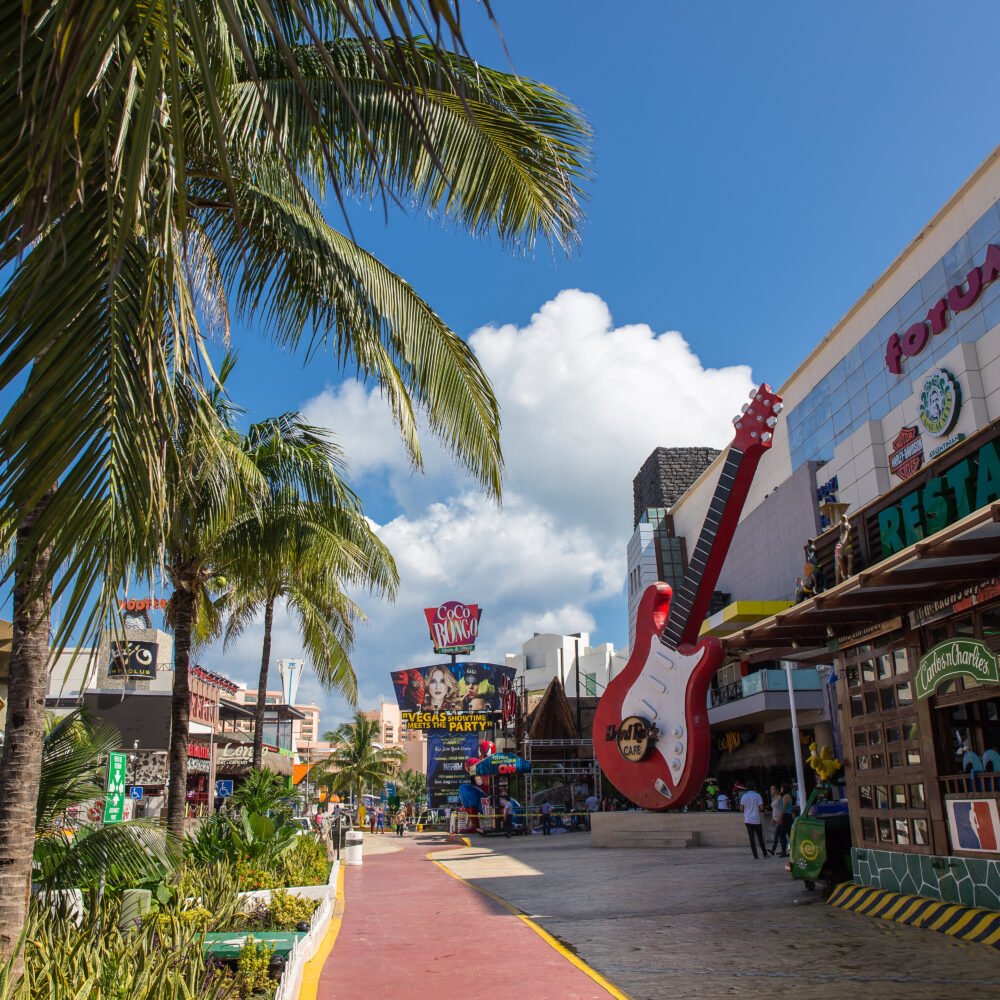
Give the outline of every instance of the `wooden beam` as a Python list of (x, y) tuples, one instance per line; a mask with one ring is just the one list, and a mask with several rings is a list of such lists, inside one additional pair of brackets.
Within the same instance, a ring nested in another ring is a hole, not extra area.
[(920, 604), (932, 599), (932, 595), (926, 594), (922, 589), (916, 588), (903, 589), (895, 588), (886, 590), (878, 591), (867, 589), (840, 594), (823, 603), (822, 608), (839, 608), (846, 605), (863, 607), (868, 606), (875, 607), (893, 604)]
[(966, 556), (985, 556), (993, 554), (1000, 554), (1000, 536), (987, 536), (982, 538), (974, 539), (970, 538), (956, 539), (935, 545), (932, 541), (919, 542), (916, 546), (916, 555), (919, 560), (927, 559), (950, 558)]
[(870, 587), (922, 583), (952, 582), (979, 579), (994, 575), (1000, 570), (1000, 566), (995, 559), (987, 557), (986, 559), (959, 564), (936, 566), (924, 562), (912, 569), (902, 567), (886, 573), (864, 577), (861, 581), (862, 589)]

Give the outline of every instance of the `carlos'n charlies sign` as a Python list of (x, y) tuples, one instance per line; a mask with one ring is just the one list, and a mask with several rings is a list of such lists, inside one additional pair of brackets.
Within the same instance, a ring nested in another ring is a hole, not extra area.
[(959, 675), (968, 676), (980, 683), (991, 683), (1000, 684), (1000, 665), (997, 658), (985, 644), (977, 640), (963, 639), (953, 639), (937, 645), (922, 656), (915, 678), (915, 687), (918, 700), (929, 697), (941, 684)]

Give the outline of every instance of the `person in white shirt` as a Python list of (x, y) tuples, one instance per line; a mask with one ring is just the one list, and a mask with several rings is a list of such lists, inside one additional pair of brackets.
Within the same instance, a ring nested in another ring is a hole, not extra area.
[(717, 809), (720, 811), (730, 811), (730, 804), (728, 796), (724, 792), (720, 791), (717, 797)]
[[(756, 792), (753, 783), (748, 783), (747, 789), (740, 798), (740, 806), (742, 811), (753, 856), (766, 858), (768, 854), (763, 837), (760, 811), (763, 806), (763, 801), (760, 795)], [(761, 856), (757, 851), (757, 841), (761, 849)]]

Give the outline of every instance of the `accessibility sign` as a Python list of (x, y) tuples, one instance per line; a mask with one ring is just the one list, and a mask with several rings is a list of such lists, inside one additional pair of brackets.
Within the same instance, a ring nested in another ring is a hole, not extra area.
[(143, 797), (143, 786), (131, 786), (129, 790), (129, 796), (134, 800), (141, 800)]
[(234, 788), (233, 787), (233, 781), (230, 779), (216, 780), (216, 796), (219, 798), (226, 798), (232, 796)]
[(103, 819), (104, 825), (122, 823), (124, 816), (127, 756), (125, 752), (111, 752), (109, 757), (105, 793), (105, 805)]

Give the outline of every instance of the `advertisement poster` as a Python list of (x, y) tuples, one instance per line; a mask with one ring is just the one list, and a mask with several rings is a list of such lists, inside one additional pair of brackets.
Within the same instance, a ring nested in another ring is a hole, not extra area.
[(428, 783), (427, 792), (429, 808), (459, 805), (458, 790), (463, 781), (469, 780), (465, 768), (465, 760), (478, 756), (478, 735), (474, 733), (462, 734), (451, 734), (432, 730), (428, 737)]
[(111, 659), (108, 670), (108, 676), (126, 676), (152, 679), (156, 677), (157, 671), (158, 643), (139, 641), (112, 641), (111, 646)]
[(440, 713), (461, 713), (500, 712), (502, 699), (501, 692), (503, 687), (512, 684), (516, 672), (515, 668), (494, 664), (468, 661), (470, 662), (438, 664), (392, 672), (391, 676), (399, 707), (403, 712)]
[(435, 653), (442, 654), (452, 653), (464, 655), (473, 651), (477, 637), (481, 612), (477, 604), (468, 605), (457, 601), (448, 601), (435, 608), (425, 608), (424, 611)]

